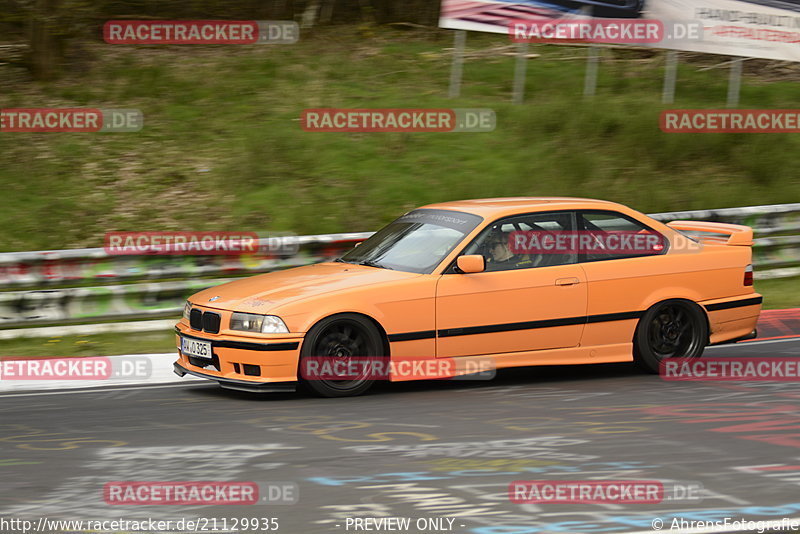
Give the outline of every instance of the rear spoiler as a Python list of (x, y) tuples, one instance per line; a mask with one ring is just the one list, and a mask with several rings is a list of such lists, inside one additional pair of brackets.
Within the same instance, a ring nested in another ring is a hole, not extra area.
[[(748, 226), (724, 223), (701, 221), (673, 221), (666, 224), (674, 230), (688, 233), (706, 243), (711, 244), (722, 244), (736, 246), (753, 246), (753, 230)], [(720, 234), (729, 236), (725, 240)], [(703, 234), (713, 234), (711, 236)]]

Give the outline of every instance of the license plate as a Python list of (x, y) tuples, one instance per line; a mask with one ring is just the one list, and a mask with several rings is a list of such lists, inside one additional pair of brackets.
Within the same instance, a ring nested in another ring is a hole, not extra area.
[(212, 344), (209, 342), (189, 338), (181, 337), (181, 352), (189, 356), (211, 360), (212, 358)]

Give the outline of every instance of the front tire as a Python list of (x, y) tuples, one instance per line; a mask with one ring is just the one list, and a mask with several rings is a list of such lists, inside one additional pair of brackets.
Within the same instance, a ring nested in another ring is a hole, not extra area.
[[(356, 314), (339, 314), (323, 319), (311, 328), (305, 338), (301, 352), (300, 366), (304, 365), (304, 360), (314, 357), (334, 358), (369, 357), (384, 357), (383, 342), (381, 335), (371, 321), (364, 317)], [(361, 395), (367, 391), (375, 382), (363, 374), (350, 380), (330, 380), (322, 378), (301, 378), (301, 384), (312, 393), (324, 397), (341, 397)]]
[(708, 341), (708, 323), (704, 313), (696, 304), (685, 300), (673, 299), (658, 303), (647, 310), (637, 326), (634, 336), (633, 349), (634, 360), (638, 366), (646, 372), (658, 374), (661, 361), (672, 358), (700, 358)]

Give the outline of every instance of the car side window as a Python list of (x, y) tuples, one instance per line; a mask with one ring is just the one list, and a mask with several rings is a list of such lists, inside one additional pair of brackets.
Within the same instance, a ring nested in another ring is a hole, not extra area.
[(578, 213), (578, 226), (579, 234), (588, 234), (592, 236), (590, 247), (581, 247), (580, 262), (587, 262), (627, 258), (662, 254), (666, 249), (666, 238), (657, 232), (638, 221), (620, 213), (608, 211), (583, 211)]
[(562, 232), (574, 231), (574, 212), (562, 211), (519, 215), (501, 219), (485, 228), (463, 251), (461, 255), (481, 254), (484, 258), (487, 272), (492, 272), (569, 264), (578, 262), (577, 253), (570, 251), (556, 251), (550, 252), (539, 249), (532, 250), (529, 246), (529, 236), (556, 235)]

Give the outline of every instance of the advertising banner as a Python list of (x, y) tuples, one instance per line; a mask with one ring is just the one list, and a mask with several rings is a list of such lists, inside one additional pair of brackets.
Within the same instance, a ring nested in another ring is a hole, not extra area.
[(571, 42), (622, 44), (746, 57), (794, 61), (800, 61), (800, 0), (524, 0), (442, 0), (440, 26), (444, 28), (508, 34), (512, 41), (564, 43)]

